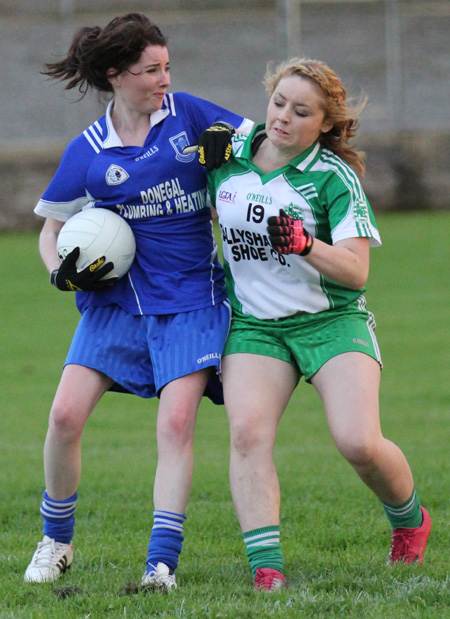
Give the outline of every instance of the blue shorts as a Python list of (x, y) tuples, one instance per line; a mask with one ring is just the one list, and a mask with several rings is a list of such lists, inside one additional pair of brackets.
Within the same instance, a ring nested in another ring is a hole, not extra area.
[(65, 364), (75, 364), (96, 369), (114, 380), (112, 391), (135, 394), (147, 398), (159, 396), (161, 389), (169, 382), (202, 369), (212, 367), (216, 370), (211, 376), (204, 394), (217, 404), (223, 404), (222, 386), (220, 376), (222, 353), (230, 326), (230, 304), (226, 301), (215, 306), (177, 314), (146, 316), (138, 316), (129, 314), (116, 305), (101, 307), (90, 307), (84, 311), (77, 328)]

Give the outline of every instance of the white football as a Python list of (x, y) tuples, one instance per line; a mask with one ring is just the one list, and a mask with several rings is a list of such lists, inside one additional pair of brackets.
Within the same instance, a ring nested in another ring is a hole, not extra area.
[(130, 226), (124, 219), (114, 212), (101, 208), (89, 208), (79, 212), (71, 217), (63, 226), (58, 236), (57, 243), (57, 252), (61, 262), (75, 247), (80, 247), (80, 255), (76, 264), (78, 272), (82, 270), (90, 264), (104, 255), (106, 259), (105, 262), (113, 262), (115, 268), (102, 279), (125, 276), (130, 268), (135, 255), (136, 248), (134, 235)]

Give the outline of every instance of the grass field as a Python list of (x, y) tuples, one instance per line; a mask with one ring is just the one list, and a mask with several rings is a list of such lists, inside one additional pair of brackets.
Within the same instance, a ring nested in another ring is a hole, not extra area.
[(377, 218), (385, 246), (373, 251), (367, 300), (377, 319), (377, 333), (384, 360), (381, 394), (383, 432), (402, 447), (414, 471), (417, 490), (434, 523), (423, 567), (385, 566), (390, 531), (381, 506), (336, 451), (329, 437), (320, 403), (312, 386), (300, 384), (280, 425), (276, 454), (282, 492), (282, 537), (289, 589), (272, 595), (254, 593), (238, 525), (233, 512), (227, 478), (228, 432), (224, 408), (202, 402), (197, 426), (194, 482), (186, 526), (186, 539), (177, 575), (179, 589), (171, 595), (134, 593), (144, 568), (148, 538), (152, 523), (152, 482), (156, 464), (155, 423), (157, 402), (107, 393), (88, 423), (83, 440), (83, 474), (79, 492), (73, 569), (53, 585), (24, 585), (22, 575), (41, 536), (40, 497), (43, 490), (42, 449), (46, 431), (48, 412), (63, 362), (78, 317), (71, 294), (62, 294), (51, 287), (37, 253), (37, 234), (0, 235), (1, 336), (0, 503), (0, 618), (58, 619), (139, 617), (240, 618), (364, 617), (409, 618), (450, 617), (450, 510), (449, 471), (450, 467), (449, 242), (450, 214), (383, 215)]

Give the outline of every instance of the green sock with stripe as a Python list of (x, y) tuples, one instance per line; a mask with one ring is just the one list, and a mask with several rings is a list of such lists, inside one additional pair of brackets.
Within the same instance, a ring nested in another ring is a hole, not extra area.
[(416, 491), (414, 490), (410, 498), (402, 504), (398, 506), (389, 505), (389, 504), (382, 503), (392, 528), (394, 529), (401, 528), (416, 528), (422, 526), (422, 513), (420, 509), (420, 503)]
[(243, 533), (243, 538), (246, 545), (246, 551), (253, 577), (254, 578), (258, 568), (270, 568), (283, 573), (283, 568), (284, 560), (281, 552), (280, 535), (280, 530), (279, 526), (268, 526)]

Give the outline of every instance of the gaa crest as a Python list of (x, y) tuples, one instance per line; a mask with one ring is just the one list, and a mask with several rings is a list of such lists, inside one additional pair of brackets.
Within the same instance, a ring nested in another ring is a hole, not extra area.
[(363, 223), (368, 222), (369, 216), (367, 204), (365, 200), (359, 199), (355, 201), (353, 209), (353, 218), (356, 222)]
[(186, 132), (184, 131), (170, 138), (169, 139), (171, 145), (175, 151), (177, 160), (184, 163), (188, 163), (194, 160), (196, 154), (195, 152), (186, 154), (183, 154), (183, 149), (189, 145)]
[(288, 206), (283, 207), (284, 212), (295, 220), (304, 220), (304, 212), (302, 208), (298, 205), (295, 204), (291, 202)]
[(113, 163), (108, 169), (105, 176), (107, 184), (111, 186), (117, 185), (123, 183), (129, 178), (129, 174), (120, 166)]

